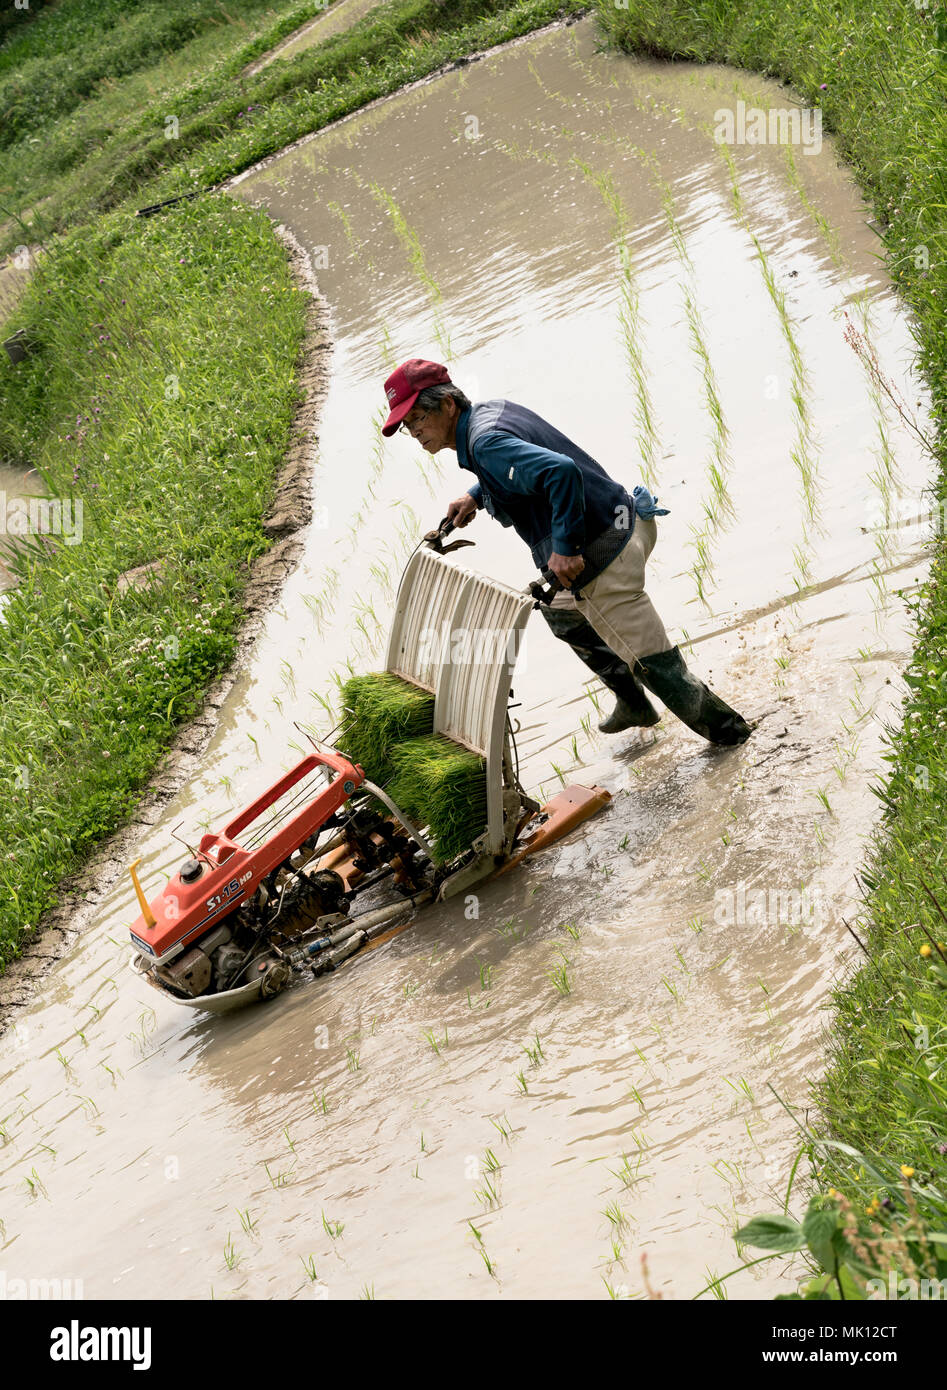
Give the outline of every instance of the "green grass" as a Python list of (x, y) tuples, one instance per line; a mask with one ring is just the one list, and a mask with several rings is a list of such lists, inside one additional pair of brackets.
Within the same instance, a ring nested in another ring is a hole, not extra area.
[[(0, 627), (0, 779), (9, 790), (0, 803), (0, 965), (5, 964), (42, 911), (56, 901), (55, 883), (79, 864), (92, 845), (126, 817), (176, 726), (193, 711), (207, 682), (231, 660), (248, 562), (268, 547), (260, 523), (288, 443), (296, 396), (295, 363), (304, 328), (305, 305), (265, 216), (233, 201), (183, 204), (167, 218), (137, 222), (121, 236), (114, 227), (64, 237), (39, 267), (16, 316), (38, 340), (38, 351), (15, 367), (0, 360), (0, 458), (39, 469), (50, 495), (82, 502), (81, 539), (41, 559), (34, 537), (13, 563), (22, 583), (6, 602)], [(161, 559), (161, 581), (150, 589), (119, 594), (116, 579), (125, 570)]]
[[(941, 535), (934, 540), (931, 576), (914, 603), (918, 644), (907, 676), (909, 691), (903, 723), (887, 730), (888, 778), (877, 790), (885, 807), (865, 869), (861, 931), (867, 955), (862, 968), (834, 993), (835, 1016), (827, 1042), (828, 1070), (813, 1090), (819, 1120), (801, 1138), (819, 1176), (810, 1206), (808, 1247), (818, 1269), (821, 1250), (820, 1228), (835, 1227), (835, 1207), (861, 1229), (856, 1242), (873, 1241), (868, 1267), (924, 1268), (924, 1223), (943, 1233), (947, 1226), (947, 1092), (943, 1064), (947, 1049), (947, 975), (936, 944), (947, 940), (947, 878), (944, 843), (945, 730), (947, 701), (947, 559)], [(940, 0), (926, 8), (885, 0), (866, 8), (856, 0), (788, 7), (779, 0), (641, 0), (627, 11), (597, 0), (599, 20), (615, 45), (659, 57), (730, 63), (790, 82), (804, 101), (822, 106), (824, 126), (854, 169), (882, 233), (889, 270), (917, 322), (918, 366), (930, 384), (936, 440), (931, 488), (936, 500), (947, 494), (943, 469), (947, 407), (947, 260), (934, 249), (942, 244), (947, 203), (947, 138), (942, 114), (947, 86), (947, 6)], [(812, 1298), (840, 1296), (821, 1275), (807, 1291)], [(796, 1231), (768, 1238), (808, 1242)]]

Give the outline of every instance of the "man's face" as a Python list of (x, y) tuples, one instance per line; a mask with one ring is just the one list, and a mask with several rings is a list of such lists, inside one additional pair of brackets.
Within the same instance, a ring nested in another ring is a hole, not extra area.
[(458, 411), (456, 402), (450, 398), (440, 400), (438, 407), (427, 412), (415, 405), (405, 418), (403, 424), (417, 441), (432, 455), (445, 447), (454, 445)]

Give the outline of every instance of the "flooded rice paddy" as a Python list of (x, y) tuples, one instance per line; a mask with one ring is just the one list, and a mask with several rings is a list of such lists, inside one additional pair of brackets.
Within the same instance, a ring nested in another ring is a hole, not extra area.
[[(2, 1042), (0, 1243), (8, 1276), (82, 1278), (86, 1297), (583, 1298), (645, 1295), (644, 1275), (664, 1298), (689, 1298), (738, 1263), (730, 1232), (751, 1213), (779, 1207), (797, 1139), (785, 1106), (802, 1106), (823, 1063), (828, 988), (849, 963), (856, 872), (874, 821), (883, 721), (895, 717), (911, 642), (902, 597), (925, 576), (924, 456), (844, 333), (864, 334), (910, 410), (924, 416), (907, 321), (882, 271), (863, 201), (831, 145), (717, 144), (719, 108), (791, 106), (779, 86), (721, 68), (659, 64), (596, 52), (595, 26), (586, 20), (524, 39), (364, 111), (238, 179), (236, 191), (287, 225), (309, 251), (331, 312), (334, 351), (306, 549), (224, 707), (201, 773), (140, 838), (145, 890), (153, 895), (185, 854), (170, 830), (217, 825), (302, 754), (295, 719), (324, 734), (335, 724), (333, 676), (379, 666), (398, 576), (409, 550), (471, 480), (448, 451), (432, 459), (404, 435), (383, 441), (383, 377), (409, 355), (444, 361), (473, 400), (505, 395), (543, 414), (629, 486), (646, 480), (668, 508), (649, 567), (649, 591), (692, 666), (758, 727), (744, 748), (716, 751), (668, 715), (657, 730), (604, 738), (594, 728), (612, 701), (534, 615), (515, 682), (521, 772), (528, 790), (549, 795), (565, 780), (601, 783), (615, 794), (606, 813), (477, 896), (427, 908), (409, 930), (326, 981), (300, 982), (272, 1004), (206, 1021), (156, 997), (127, 971), (134, 899), (126, 876), (106, 894), (71, 956), (54, 966)], [(527, 548), (481, 513), (457, 562), (521, 587), (533, 576)], [(771, 1263), (729, 1282), (731, 1298), (768, 1297), (786, 1285)]]

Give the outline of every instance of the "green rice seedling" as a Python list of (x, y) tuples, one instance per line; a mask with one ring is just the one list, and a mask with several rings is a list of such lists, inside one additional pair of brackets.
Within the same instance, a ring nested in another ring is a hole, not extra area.
[(719, 1159), (710, 1167), (731, 1186), (735, 1183), (741, 1187), (745, 1186), (745, 1172), (739, 1163), (724, 1159)]
[(816, 797), (829, 813), (833, 815), (831, 804), (824, 788), (818, 789), (810, 789), (812, 794)]
[(438, 1039), (433, 1029), (428, 1029), (424, 1030), (422, 1035), (428, 1042), (434, 1051), (436, 1055), (440, 1056), (442, 1052), (449, 1044), (448, 1031), (445, 1027), (443, 1040)]
[(611, 1284), (603, 1274), (602, 1279), (610, 1299), (617, 1301), (627, 1299), (628, 1295), (626, 1286), (622, 1284), (616, 1285)]
[(546, 975), (550, 980), (556, 990), (561, 996), (565, 996), (571, 993), (571, 984), (568, 973), (568, 963), (564, 962), (562, 965), (546, 971)]
[(488, 1175), (482, 1178), (483, 1186), (474, 1190), (474, 1196), (486, 1210), (491, 1210), (498, 1206), (500, 1201), (498, 1188)]
[[(622, 1166), (616, 1170), (607, 1170), (619, 1180), (625, 1188), (630, 1188), (638, 1179), (638, 1173), (642, 1160), (642, 1154), (639, 1152), (635, 1168), (631, 1167), (627, 1153), (622, 1153)], [(640, 1104), (640, 1096), (638, 1098)]]
[(603, 1213), (612, 1225), (616, 1232), (620, 1232), (628, 1227), (628, 1219), (617, 1200), (614, 1200), (606, 1206)]
[(481, 962), (479, 965), (479, 974), (481, 991), (489, 990), (492, 986), (491, 978), (493, 966), (486, 962)]
[(629, 377), (634, 391), (634, 414), (640, 458), (639, 471), (644, 483), (653, 491), (657, 484), (656, 462), (661, 450), (655, 422), (653, 402), (647, 378), (642, 342), (639, 298), (635, 284), (630, 255), (621, 222), (616, 218), (616, 239), (621, 267), (619, 321), (621, 337), (624, 345)]
[(252, 1235), (255, 1231), (258, 1223), (252, 1218), (249, 1208), (242, 1210), (236, 1209), (242, 1228), (246, 1234)]
[(328, 1114), (330, 1108), (327, 1096), (324, 1090), (317, 1096), (315, 1088), (312, 1094), (311, 1103), (313, 1110), (324, 1114)]
[(523, 1094), (528, 1094), (528, 1085), (523, 1071), (522, 1070), (515, 1075), (515, 1079)]
[(100, 1115), (99, 1108), (93, 1099), (88, 1096), (84, 1096), (73, 1093), (90, 1118)]
[(485, 764), (482, 758), (441, 735), (431, 735), (408, 739), (389, 751), (395, 774), (385, 787), (399, 806), (420, 825), (427, 825), (434, 842), (433, 851), (439, 863), (448, 863), (470, 849), (472, 841), (482, 832), (486, 822), (486, 787)]
[(321, 1216), (323, 1227), (327, 1234), (333, 1239), (341, 1237), (344, 1227), (344, 1223), (340, 1221), (329, 1221), (326, 1216), (323, 1209)]
[(48, 1196), (46, 1189), (35, 1167), (34, 1166), (24, 1180), (29, 1191), (30, 1196), (34, 1198), (40, 1195)]
[(701, 916), (696, 915), (687, 921), (689, 928), (697, 934), (703, 933), (703, 920)]
[(231, 1271), (238, 1266), (242, 1258), (237, 1252), (232, 1240), (230, 1233), (228, 1233), (228, 1237), (224, 1249), (224, 1257), (227, 1269)]
[(311, 1254), (307, 1257), (299, 1256), (307, 1277), (311, 1283), (317, 1282), (318, 1276), (315, 1265), (315, 1256)]
[(347, 1065), (349, 1070), (354, 1073), (360, 1069), (360, 1054), (350, 1047), (346, 1049)]
[(482, 1232), (474, 1226), (473, 1221), (468, 1218), (467, 1223), (476, 1241), (481, 1245), (483, 1244)]
[(664, 976), (662, 974), (661, 981), (675, 1000), (679, 1000), (680, 996), (677, 987)]
[(632, 1084), (629, 1086), (627, 1094), (632, 1097), (641, 1108), (641, 1109), (646, 1111), (646, 1106), (640, 1092), (636, 1086)]
[(617, 847), (620, 852), (627, 849), (629, 842), (629, 835), (625, 834), (619, 843)]
[(338, 740), (339, 748), (361, 764), (370, 780), (386, 786), (395, 771), (390, 752), (399, 741), (433, 732), (434, 695), (387, 673), (351, 677), (342, 688), (342, 709), (347, 723)]
[(324, 711), (329, 720), (334, 719), (334, 708), (331, 702), (325, 696), (312, 690), (311, 693), (316, 702)]
[(490, 1122), (507, 1143), (512, 1143), (513, 1134), (512, 1127), (505, 1114), (498, 1119), (494, 1117), (490, 1117)]
[(373, 1283), (370, 1285), (366, 1284), (362, 1286), (359, 1298), (362, 1301), (375, 1301), (376, 1297)]
[(497, 1278), (497, 1268), (490, 1259), (484, 1247), (480, 1244), (478, 1250), (487, 1270), (491, 1277)]
[(279, 1171), (275, 1173), (271, 1172), (268, 1164), (264, 1161), (263, 1165), (272, 1187), (277, 1188), (290, 1185), (293, 1179), (294, 1173), (294, 1165), (291, 1165), (289, 1169)]

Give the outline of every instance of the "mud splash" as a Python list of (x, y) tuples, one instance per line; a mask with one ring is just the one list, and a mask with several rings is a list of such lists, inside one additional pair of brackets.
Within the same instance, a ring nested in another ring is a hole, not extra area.
[[(730, 1231), (751, 1212), (776, 1206), (796, 1143), (785, 1104), (802, 1105), (823, 1057), (820, 1035), (829, 983), (847, 964), (855, 872), (873, 822), (882, 720), (894, 717), (910, 645), (900, 598), (924, 576), (923, 459), (843, 338), (846, 310), (912, 408), (925, 397), (909, 372), (911, 333), (877, 262), (861, 199), (826, 139), (819, 154), (768, 146), (719, 148), (711, 133), (719, 107), (789, 105), (779, 87), (722, 69), (659, 65), (595, 52), (595, 27), (587, 21), (522, 40), (350, 118), (237, 182), (306, 246), (330, 308), (334, 354), (303, 556), (220, 713), (193, 778), (136, 838), (152, 894), (183, 855), (170, 830), (217, 821), (299, 756), (294, 719), (327, 733), (337, 673), (376, 665), (404, 555), (471, 478), (402, 437), (382, 442), (382, 377), (410, 354), (444, 359), (474, 400), (503, 394), (539, 410), (629, 485), (647, 471), (666, 506), (648, 588), (697, 669), (760, 726), (744, 749), (716, 752), (670, 719), (655, 734), (596, 737), (596, 690), (535, 618), (516, 680), (523, 781), (550, 793), (562, 777), (601, 782), (616, 794), (606, 815), (468, 901), (429, 908), (408, 931), (328, 982), (304, 985), (246, 1015), (201, 1023), (150, 995), (126, 970), (133, 899), (124, 878), (102, 896), (93, 922), (7, 1033), (0, 1106), (5, 1268), (83, 1279), (86, 1296), (586, 1298), (643, 1294), (640, 1255), (664, 1297), (687, 1297), (736, 1263)], [(480, 516), (458, 561), (516, 584), (533, 576), (522, 544)], [(731, 1297), (762, 1297), (786, 1286), (772, 1264), (730, 1282)]]

